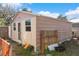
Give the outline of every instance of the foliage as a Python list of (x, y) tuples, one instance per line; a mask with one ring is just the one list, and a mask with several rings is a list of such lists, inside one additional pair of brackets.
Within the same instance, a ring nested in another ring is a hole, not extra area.
[(62, 20), (66, 20), (67, 22), (67, 19), (68, 21), (67, 16), (59, 15), (57, 19)]
[(6, 26), (6, 22), (5, 18), (0, 18), (0, 28), (2, 26)]
[(15, 54), (18, 56), (31, 56), (32, 55), (30, 49), (29, 48), (27, 49), (22, 48), (24, 47), (19, 47), (15, 50)]
[(79, 41), (69, 40), (71, 41), (66, 41), (61, 44), (61, 46), (63, 46), (67, 49), (65, 51), (61, 52), (57, 51), (53, 51), (45, 50), (46, 54), (45, 52), (45, 55), (49, 54), (53, 56), (79, 56), (79, 50), (78, 52), (79, 48), (79, 44), (76, 43)]
[(19, 43), (14, 41), (9, 38), (8, 37), (7, 41), (10, 42), (13, 48), (12, 47), (12, 52), (17, 56), (31, 56), (35, 54), (33, 54), (34, 52), (34, 47), (30, 45), (27, 49), (23, 49), (25, 48), (22, 46), (23, 45)]
[(19, 45), (18, 44), (15, 50), (14, 48), (15, 55), (20, 56), (32, 56), (33, 54), (32, 55), (33, 51), (32, 46), (30, 46), (26, 49), (23, 49), (25, 48)]
[(22, 11), (28, 11), (27, 8), (23, 8)]
[[(12, 21), (11, 17), (13, 17), (16, 14), (15, 9), (11, 7), (7, 3), (5, 7), (2, 6), (2, 4), (0, 4), (0, 18), (4, 18), (4, 20), (1, 20), (1, 24), (0, 25), (3, 26), (3, 24), (5, 24), (5, 25), (9, 25)], [(4, 23), (2, 24), (2, 23)]]

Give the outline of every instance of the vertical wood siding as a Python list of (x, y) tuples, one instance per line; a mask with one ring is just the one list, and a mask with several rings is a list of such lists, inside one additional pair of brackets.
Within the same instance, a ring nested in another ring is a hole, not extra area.
[(7, 38), (8, 38), (8, 27), (0, 27), (0, 37)]
[(40, 46), (40, 31), (43, 30), (57, 30), (58, 34), (58, 38), (60, 41), (64, 41), (66, 39), (71, 38), (72, 30), (71, 26), (72, 27), (71, 23), (70, 23), (66, 21), (62, 21), (56, 20), (52, 18), (40, 16), (37, 16), (36, 19), (36, 37), (37, 41), (36, 39), (37, 47), (38, 49)]

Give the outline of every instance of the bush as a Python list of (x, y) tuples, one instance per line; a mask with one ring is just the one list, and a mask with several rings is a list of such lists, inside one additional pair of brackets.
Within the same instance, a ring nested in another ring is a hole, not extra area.
[(48, 49), (45, 49), (45, 55), (50, 54), (52, 52), (48, 50), (50, 49), (46, 48)]
[(19, 56), (32, 56), (33, 50), (34, 52), (34, 47), (30, 45), (28, 48), (24, 49), (24, 47), (19, 47), (17, 50), (16, 48), (15, 54)]
[(26, 49), (29, 49), (31, 52), (34, 51), (34, 47), (31, 45)]

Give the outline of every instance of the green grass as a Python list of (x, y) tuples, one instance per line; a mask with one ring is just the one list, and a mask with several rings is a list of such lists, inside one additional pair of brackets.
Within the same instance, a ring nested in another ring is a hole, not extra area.
[(20, 47), (14, 50), (15, 54), (15, 55), (20, 56), (31, 56), (32, 54), (32, 53), (29, 49), (25, 49), (22, 47)]
[[(66, 50), (62, 52), (54, 51), (49, 51), (47, 48), (45, 51), (45, 55), (58, 56), (79, 56), (79, 45), (78, 43), (77, 45), (78, 41), (70, 40), (72, 41), (65, 41), (64, 43), (60, 44), (66, 48)], [(11, 44), (13, 48), (12, 51), (13, 51), (13, 55), (16, 56), (33, 56), (31, 55), (35, 56), (35, 52), (34, 55), (31, 50), (28, 48), (29, 49), (25, 49), (22, 47), (23, 46), (14, 41), (10, 40), (8, 40)]]
[(70, 40), (72, 41), (67, 41), (61, 44), (62, 45), (66, 48), (66, 50), (62, 52), (54, 51), (50, 51), (46, 50), (45, 52), (47, 52), (44, 54), (50, 54), (52, 56), (79, 56), (79, 44), (76, 43), (79, 41)]
[(29, 56), (34, 55), (30, 48), (24, 49), (24, 47), (20, 44), (10, 39), (6, 40), (9, 42), (10, 42), (10, 43), (12, 47), (12, 55), (15, 56)]

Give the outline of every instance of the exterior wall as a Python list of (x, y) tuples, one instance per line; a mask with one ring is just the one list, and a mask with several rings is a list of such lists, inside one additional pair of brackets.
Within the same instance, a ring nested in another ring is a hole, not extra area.
[(11, 38), (11, 26), (9, 24), (8, 28), (9, 38)]
[[(31, 15), (27, 13), (19, 13), (19, 14), (14, 20), (12, 24), (12, 38), (13, 40), (23, 44), (27, 42), (28, 43), (34, 46), (35, 50), (36, 48), (36, 16)], [(25, 21), (27, 20), (30, 19), (31, 21), (31, 31), (27, 32), (29, 31), (25, 31)], [(20, 40), (18, 40), (18, 23), (21, 23), (21, 37), (22, 41)], [(14, 32), (13, 27), (13, 23), (16, 23), (16, 30)]]
[(58, 32), (58, 38), (60, 41), (64, 41), (66, 39), (71, 38), (72, 34), (71, 36), (72, 32), (72, 28), (70, 27), (72, 27), (71, 23), (67, 22), (68, 21), (63, 21), (57, 20), (47, 17), (41, 16), (37, 16), (36, 19), (37, 19), (36, 22), (36, 37), (37, 41), (36, 39), (37, 48), (41, 47), (40, 46), (40, 31), (43, 30), (57, 30)]
[[(41, 16), (35, 16), (31, 14), (25, 13), (19, 13), (15, 18), (12, 24), (11, 25), (12, 29), (11, 27), (12, 31), (12, 38), (13, 40), (23, 44), (26, 42), (34, 46), (36, 52), (36, 48), (39, 48), (40, 46), (40, 31), (43, 30), (57, 30), (58, 32), (58, 38), (60, 41), (64, 41), (66, 39), (71, 38), (72, 34), (71, 36), (72, 32), (72, 27), (71, 23), (70, 23), (66, 21), (60, 21), (52, 18)], [(25, 21), (29, 19), (31, 19), (31, 32), (25, 31)], [(21, 37), (22, 41), (20, 40), (18, 40), (18, 23), (21, 23)], [(13, 23), (16, 23), (16, 29), (14, 32), (13, 27)]]

